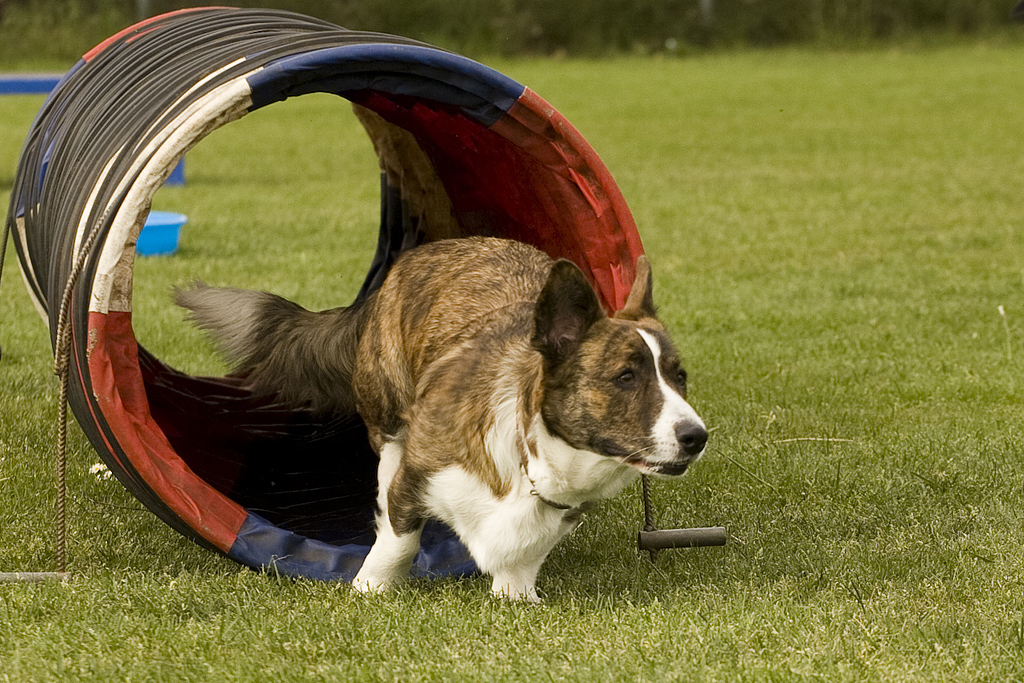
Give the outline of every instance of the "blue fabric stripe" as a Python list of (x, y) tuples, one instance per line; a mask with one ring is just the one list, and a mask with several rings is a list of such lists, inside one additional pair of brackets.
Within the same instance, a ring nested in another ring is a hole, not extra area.
[[(34, 130), (37, 123), (51, 105), (51, 101), (70, 78), (76, 72), (86, 64), (85, 60), (80, 60), (54, 82), (52, 77), (44, 77), (46, 85), (50, 85), (50, 89), (46, 91), (47, 96), (43, 104), (37, 112), (30, 130)], [(47, 166), (55, 144), (53, 129), (60, 120), (60, 112), (51, 116), (51, 126), (43, 132), (43, 141), (37, 145), (41, 148), (45, 147), (44, 157), (39, 169), (38, 180), (38, 187), (42, 187), (46, 172)], [(26, 199), (24, 189), (18, 193), (15, 215), (19, 217), (24, 216)]]
[[(329, 581), (352, 581), (369, 551), (369, 546), (355, 544), (336, 546), (299, 535), (276, 526), (260, 516), (250, 512), (227, 555), (232, 559), (248, 566), (277, 572), (284, 576)], [(475, 571), (476, 567), (468, 552), (449, 529), (437, 524), (428, 524), (421, 540), (421, 547), (413, 566), (413, 576), (469, 575)]]
[(291, 56), (268, 63), (265, 68), (247, 79), (252, 89), (253, 110), (292, 96), (315, 92), (327, 92), (341, 95), (366, 90), (436, 101), (461, 108), (471, 117), (488, 127), (498, 121), (515, 103), (525, 90), (525, 86), (492, 69), (467, 58), (433, 48), (414, 46), (372, 43), (321, 49)]

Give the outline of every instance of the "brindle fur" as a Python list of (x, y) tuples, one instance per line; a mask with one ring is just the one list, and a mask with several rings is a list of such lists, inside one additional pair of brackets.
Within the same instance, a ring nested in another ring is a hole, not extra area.
[[(425, 492), (436, 474), (458, 467), (483, 483), (497, 500), (523, 490), (519, 480), (538, 457), (537, 424), (569, 446), (643, 469), (652, 446), (650, 428), (662, 409), (664, 387), (659, 386), (653, 353), (637, 330), (654, 336), (661, 348), (660, 375), (682, 396), (686, 386), (677, 355), (662, 324), (655, 318), (650, 267), (643, 257), (638, 261), (636, 280), (625, 307), (613, 317), (606, 315), (581, 271), (567, 260), (555, 261), (534, 248), (515, 241), (476, 237), (432, 242), (401, 255), (378, 292), (357, 306), (315, 314), (269, 294), (200, 288), (176, 294), (177, 303), (191, 309), (196, 323), (212, 332), (253, 385), (267, 391), (276, 390), (286, 400), (344, 412), (356, 409), (367, 425), (371, 445), (380, 454), (387, 443), (400, 443), (403, 453), (386, 494), (387, 523), (398, 537), (417, 532), (432, 511)], [(498, 419), (516, 419), (515, 463), (497, 455), (491, 442)], [(552, 544), (572, 526), (571, 522), (553, 537)], [(580, 503), (590, 494), (580, 491)]]

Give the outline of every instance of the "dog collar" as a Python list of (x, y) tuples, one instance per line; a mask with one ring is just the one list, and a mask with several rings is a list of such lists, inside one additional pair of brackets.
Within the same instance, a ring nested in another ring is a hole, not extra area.
[(565, 511), (572, 510), (575, 506), (558, 503), (547, 498), (540, 494), (536, 487), (535, 483), (534, 483), (527, 473), (527, 478), (530, 482), (532, 487), (530, 493), (531, 495), (535, 496), (543, 503), (555, 509)]
[(525, 433), (521, 422), (517, 433), (521, 456), (521, 467), (523, 474), (531, 485), (530, 495), (537, 497), (539, 501), (554, 509), (568, 513), (567, 518), (575, 521), (583, 512), (592, 508), (594, 504), (590, 502), (586, 502), (578, 506), (567, 505), (550, 500), (540, 493), (535, 482), (529, 474), (528, 468), (529, 458), (533, 453), (533, 449)]
[(545, 497), (539, 492), (535, 483), (528, 473), (526, 462), (522, 466), (523, 473), (531, 485), (530, 495), (537, 497), (539, 501), (552, 508), (567, 513), (566, 520), (573, 522), (577, 521), (583, 513), (591, 509), (595, 506), (594, 502), (588, 501), (576, 506), (555, 502)]

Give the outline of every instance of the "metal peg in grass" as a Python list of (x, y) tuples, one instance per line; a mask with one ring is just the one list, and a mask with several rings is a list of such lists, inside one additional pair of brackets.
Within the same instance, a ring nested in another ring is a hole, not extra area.
[(644, 506), (645, 522), (644, 529), (638, 533), (638, 546), (640, 550), (649, 552), (652, 563), (655, 559), (659, 550), (674, 548), (683, 548), (726, 545), (727, 535), (724, 527), (709, 527), (660, 530), (654, 525), (648, 478), (645, 474), (642, 478), (642, 494)]

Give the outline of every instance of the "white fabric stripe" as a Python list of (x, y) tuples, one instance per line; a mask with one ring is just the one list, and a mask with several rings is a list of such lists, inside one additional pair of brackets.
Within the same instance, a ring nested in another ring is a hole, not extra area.
[[(93, 188), (81, 214), (79, 224), (76, 228), (73, 253), (76, 259), (81, 258), (80, 250), (87, 231), (87, 218), (90, 214), (99, 191), (106, 181), (111, 167), (117, 155), (115, 154), (104, 167)], [(236, 60), (209, 74), (191, 87), (172, 104), (170, 108), (177, 106), (194, 92), (219, 74), (244, 61), (244, 57)], [(24, 268), (20, 270), (30, 293), (34, 290), (32, 285), (39, 286), (38, 280), (30, 260), (23, 265), (30, 271), (26, 273)], [(48, 326), (48, 318), (44, 305), (32, 295), (32, 301), (37, 311)], [(24, 222), (20, 220), (15, 222), (15, 227), (19, 234), (21, 244), (27, 244)], [(167, 130), (171, 130), (183, 118), (179, 116)], [(159, 143), (166, 140), (170, 133), (155, 141)], [(169, 167), (173, 169), (174, 163)], [(183, 114), (188, 115), (189, 111)], [(260, 70), (256, 69), (252, 73)]]
[[(170, 108), (173, 108), (186, 99), (194, 92), (200, 88), (206, 83), (225, 71), (245, 61), (245, 57), (241, 57), (230, 63), (212, 72), (198, 81), (183, 94)], [(262, 66), (247, 74), (242, 78), (246, 78), (251, 74), (262, 70)]]
[[(165, 135), (152, 141), (140, 154), (137, 164), (148, 158), (137, 181), (130, 187), (113, 221), (103, 247), (93, 284), (89, 311), (94, 312), (131, 311), (132, 269), (135, 243), (150, 208), (152, 197), (170, 174), (174, 166), (187, 150), (212, 131), (245, 115), (252, 103), (250, 87), (246, 79), (260, 69), (256, 69), (222, 85), (194, 102), (164, 129)], [(134, 171), (136, 165), (121, 182), (120, 191)]]
[[(120, 150), (109, 160), (101, 173), (83, 210), (80, 223), (76, 231), (74, 251), (76, 258), (80, 257), (79, 250), (86, 234), (86, 217), (90, 215), (95, 199), (106, 180), (114, 159), (120, 154)], [(179, 126), (181, 121), (195, 111), (197, 102), (176, 118), (170, 125), (165, 128), (162, 135), (157, 135), (139, 156), (143, 157), (148, 154), (156, 145), (161, 144), (168, 139), (173, 131)], [(244, 57), (238, 59), (209, 74), (191, 87), (167, 108), (173, 109), (188, 98), (190, 94), (194, 92), (204, 84), (226, 70), (244, 61)], [(138, 162), (130, 169), (129, 174), (133, 173), (138, 167)], [(173, 169), (174, 164), (169, 168)]]
[(73, 254), (76, 262), (81, 258), (80, 249), (89, 225), (87, 221), (97, 197), (108, 176), (117, 154), (114, 154), (107, 162), (100, 174), (85, 204), (76, 230)]
[[(39, 287), (38, 279), (35, 273), (30, 259), (26, 259), (23, 264), (19, 259), (20, 272), (34, 306), (48, 328), (49, 322), (46, 310), (41, 301), (37, 299), (33, 287)], [(24, 218), (15, 218), (14, 224), (14, 228), (18, 233), (18, 239), (21, 245), (27, 245)]]

